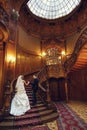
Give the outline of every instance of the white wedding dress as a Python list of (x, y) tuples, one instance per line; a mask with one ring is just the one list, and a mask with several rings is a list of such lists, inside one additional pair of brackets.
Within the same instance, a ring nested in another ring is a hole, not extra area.
[(21, 76), (19, 76), (17, 81), (16, 86), (17, 91), (13, 99), (12, 98), (11, 107), (10, 114), (15, 116), (19, 116), (24, 114), (24, 113), (30, 109), (30, 105), (28, 97), (26, 93), (24, 85), (24, 81), (22, 80)]

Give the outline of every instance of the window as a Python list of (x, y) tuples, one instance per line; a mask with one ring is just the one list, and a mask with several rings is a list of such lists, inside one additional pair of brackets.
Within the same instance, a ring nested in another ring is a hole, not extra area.
[(60, 18), (69, 14), (70, 13), (80, 4), (81, 0), (29, 0), (27, 3), (28, 6), (30, 11), (35, 15), (42, 18), (49, 19), (49, 20), (52, 19)]

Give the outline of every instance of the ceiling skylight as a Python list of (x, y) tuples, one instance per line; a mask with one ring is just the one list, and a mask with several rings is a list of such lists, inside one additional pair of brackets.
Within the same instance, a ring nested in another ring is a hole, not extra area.
[(42, 18), (49, 19), (53, 19), (60, 18), (67, 15), (73, 11), (79, 4), (81, 1), (82, 0), (29, 0), (27, 3), (28, 6), (31, 12), (35, 15)]

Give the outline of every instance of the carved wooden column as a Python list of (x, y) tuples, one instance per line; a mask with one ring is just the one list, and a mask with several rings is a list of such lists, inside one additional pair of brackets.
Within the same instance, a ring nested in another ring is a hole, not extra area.
[(47, 91), (47, 99), (48, 105), (51, 101), (51, 99), (50, 92), (49, 84), (48, 71), (48, 66), (46, 66), (45, 69), (46, 75), (45, 73), (46, 77), (46, 81)]
[(3, 101), (3, 93), (4, 89), (3, 91), (4, 87), (3, 89), (4, 76), (4, 70), (3, 72), (4, 68), (4, 56), (3, 43), (0, 42), (0, 107), (2, 107)]
[(66, 102), (68, 102), (69, 101), (68, 96), (68, 90), (67, 79), (65, 79), (65, 88), (66, 98)]
[(3, 100), (4, 102), (2, 110), (1, 110), (3, 115), (5, 116), (9, 114), (9, 109), (10, 109), (9, 105), (10, 107), (11, 95), (11, 91), (10, 93), (11, 86), (10, 85), (10, 81), (8, 80), (5, 85), (4, 91), (4, 95)]
[(47, 83), (47, 99), (48, 105), (51, 101), (50, 92), (49, 85), (49, 81), (45, 82)]
[(4, 2), (6, 6), (6, 4), (4, 0), (2, 1), (0, 1), (0, 120), (2, 120), (3, 116), (3, 114), (1, 110), (3, 106), (4, 102), (4, 94), (5, 86), (4, 88), (5, 76), (5, 71), (6, 69), (5, 64), (6, 66), (5, 62), (6, 58), (5, 60), (6, 43), (8, 38), (8, 27), (7, 29), (9, 21), (8, 15), (5, 9)]
[(11, 10), (10, 14), (8, 15), (10, 15), (9, 24), (9, 33), (10, 31), (8, 42), (6, 48), (6, 56), (7, 62), (6, 81), (5, 87), (4, 98), (4, 103), (3, 110), (5, 114), (5, 115), (9, 114), (11, 99), (12, 98), (11, 95), (12, 97), (11, 93), (12, 95), (11, 90), (12, 89), (11, 86), (12, 88), (11, 83), (12, 81), (15, 77), (15, 68), (16, 56), (16, 52), (17, 36), (17, 29), (18, 25), (17, 27), (18, 21), (18, 12), (14, 11), (16, 10)]
[(54, 111), (58, 111), (57, 110), (54, 104), (51, 99), (50, 90), (49, 81), (48, 78), (46, 84), (47, 82), (47, 98), (48, 108), (50, 108), (54, 110)]

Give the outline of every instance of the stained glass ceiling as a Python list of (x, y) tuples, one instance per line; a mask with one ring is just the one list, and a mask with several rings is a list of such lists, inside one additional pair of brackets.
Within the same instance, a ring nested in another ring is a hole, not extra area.
[(55, 19), (60, 18), (69, 14), (70, 13), (80, 4), (81, 0), (29, 0), (27, 3), (28, 6), (30, 11), (35, 15), (42, 18), (52, 20), (50, 19)]

